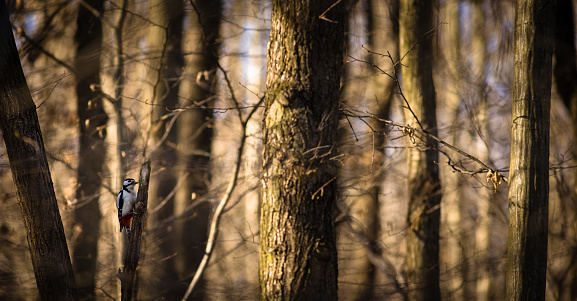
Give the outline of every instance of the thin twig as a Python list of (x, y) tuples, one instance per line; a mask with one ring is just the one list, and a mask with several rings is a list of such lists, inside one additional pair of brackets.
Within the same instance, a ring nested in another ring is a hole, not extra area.
[[(183, 301), (187, 300), (197, 284), (207, 265), (211, 257), (218, 234), (218, 227), (223, 211), (231, 197), (233, 191), (236, 185), (241, 164), (242, 156), (247, 136), (247, 132), (248, 128), (247, 125), (253, 115), (259, 107), (257, 104), (249, 113), (244, 121), (241, 120), (241, 125), (243, 130), (239, 145), (237, 149), (236, 164), (234, 165), (230, 181), (226, 190), (214, 213), (213, 219), (211, 223), (207, 244), (205, 249), (205, 253), (199, 266), (185, 294), (182, 299)], [(258, 104), (264, 100), (262, 97)]]

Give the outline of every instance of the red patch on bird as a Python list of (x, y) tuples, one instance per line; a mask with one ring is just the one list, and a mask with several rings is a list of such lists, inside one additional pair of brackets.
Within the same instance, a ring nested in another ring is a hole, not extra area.
[(130, 229), (131, 229), (131, 223), (133, 216), (132, 214), (128, 214), (128, 215), (122, 217), (120, 221), (120, 222), (125, 228)]

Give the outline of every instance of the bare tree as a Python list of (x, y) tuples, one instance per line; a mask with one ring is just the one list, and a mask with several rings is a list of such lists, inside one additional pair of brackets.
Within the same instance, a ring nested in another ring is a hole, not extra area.
[(549, 147), (550, 107), (555, 3), (551, 1), (535, 0), (517, 0), (515, 4), (516, 15), (515, 24), (514, 56), (515, 64), (513, 94), (511, 144), (511, 157), (509, 183), (509, 235), (507, 265), (507, 300), (545, 300), (548, 235)]
[(142, 297), (152, 298), (160, 295), (172, 299), (181, 294), (174, 291), (174, 287), (177, 283), (177, 277), (174, 263), (175, 241), (169, 228), (162, 225), (161, 220), (174, 216), (174, 196), (177, 179), (175, 166), (177, 157), (175, 147), (177, 140), (176, 115), (173, 111), (177, 108), (179, 103), (178, 94), (183, 62), (181, 46), (184, 13), (182, 1), (176, 0), (167, 1), (161, 0), (148, 1), (150, 26), (146, 37), (149, 49), (146, 87), (150, 104), (148, 116), (149, 120), (149, 130), (146, 134), (147, 145), (143, 156), (149, 156), (158, 166), (158, 172), (153, 176), (155, 180), (150, 183), (150, 214), (147, 224), (147, 229), (154, 229), (154, 236), (148, 236), (146, 255), (157, 259), (148, 261), (149, 265), (143, 274), (146, 285), (141, 288)]
[(100, 0), (84, 1), (78, 8), (77, 27), (75, 38), (77, 50), (74, 66), (77, 78), (76, 88), (77, 100), (77, 109), (80, 137), (78, 163), (78, 181), (76, 195), (77, 202), (74, 210), (75, 219), (80, 227), (80, 234), (73, 243), (73, 264), (79, 296), (81, 298), (94, 298), (98, 238), (101, 216), (99, 203), (102, 180), (102, 173), (106, 156), (106, 147), (105, 143), (107, 116), (104, 110), (101, 95), (93, 87), (99, 84), (100, 57), (102, 41), (102, 27), (100, 19), (104, 9), (104, 1)]
[(13, 178), (25, 227), (39, 294), (43, 300), (74, 300), (78, 299), (74, 281), (74, 276), (62, 223), (53, 186), (35, 105), (30, 94), (19, 59), (6, 5), (4, 1), (0, 1), (0, 69), (4, 71), (0, 72), (0, 127), (8, 155)]
[(174, 213), (177, 218), (183, 215), (175, 226), (176, 238), (176, 249), (179, 255), (176, 260), (176, 269), (180, 278), (187, 278), (196, 268), (202, 255), (202, 245), (206, 241), (209, 210), (209, 205), (205, 201), (194, 209), (194, 215), (187, 208), (192, 204), (196, 204), (208, 191), (208, 184), (210, 180), (209, 165), (213, 120), (211, 105), (215, 96), (215, 83), (218, 53), (218, 44), (217, 40), (220, 26), (221, 6), (221, 1), (196, 1), (195, 8), (190, 10), (190, 18), (183, 44), (185, 63), (182, 81), (180, 85), (180, 106), (184, 110), (178, 118), (178, 142), (177, 149), (178, 161), (182, 163), (181, 174), (185, 182), (179, 186), (175, 198), (175, 204)]
[(338, 100), (345, 17), (345, 3), (330, 1), (306, 1), (299, 3), (273, 0), (271, 34), (268, 53), (267, 91), (265, 102), (263, 175), (261, 220), (260, 289), (262, 300), (293, 300), (297, 299), (316, 300), (335, 300), (337, 296), (337, 257), (334, 218), (336, 195), (336, 139), (338, 116)]
[[(407, 250), (406, 259), (409, 294), (409, 300), (440, 300), (439, 275), (439, 234), (441, 190), (439, 176), (437, 142), (427, 137), (422, 140), (418, 140), (411, 133), (407, 133), (414, 143), (414, 147), (409, 150), (408, 180), (409, 184), (409, 210), (407, 219), (408, 227), (406, 237)], [(433, 51), (431, 35), (435, 31), (432, 21), (433, 7), (431, 1), (421, 0), (401, 0), (400, 5), (400, 50), (401, 56), (405, 55), (402, 64), (408, 66), (402, 69), (403, 79), (403, 87), (409, 109), (405, 111), (406, 120), (409, 124), (422, 129), (435, 136), (437, 135), (436, 114), (436, 99), (432, 73), (432, 65)], [(423, 146), (427, 149), (419, 149)]]

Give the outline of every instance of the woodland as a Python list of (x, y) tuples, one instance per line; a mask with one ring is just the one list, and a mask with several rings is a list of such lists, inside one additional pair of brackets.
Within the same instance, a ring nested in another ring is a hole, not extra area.
[[(296, 1), (268, 0), (0, 0), (0, 296), (0, 300), (506, 300), (577, 300), (577, 56), (575, 45), (575, 1), (571, 0), (302, 0)], [(140, 181), (132, 236), (120, 231), (115, 198), (127, 177)]]

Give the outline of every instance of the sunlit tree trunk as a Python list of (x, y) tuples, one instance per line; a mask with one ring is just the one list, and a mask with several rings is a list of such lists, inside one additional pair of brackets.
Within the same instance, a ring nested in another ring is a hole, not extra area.
[(5, 2), (1, 0), (0, 5), (0, 70), (0, 127), (6, 148), (24, 224), (40, 297), (44, 300), (77, 300), (78, 298), (74, 282), (74, 276), (62, 223), (46, 156), (46, 152), (38, 120), (37, 112), (25, 79), (18, 55), (7, 8)]
[(259, 266), (261, 300), (335, 300), (337, 296), (337, 259), (334, 216), (336, 197), (336, 137), (337, 131), (340, 75), (344, 40), (345, 7), (343, 2), (329, 9), (335, 1), (303, 1), (298, 3), (273, 0), (271, 31), (268, 53), (267, 86), (263, 132), (264, 140), (260, 259)]
[[(462, 75), (464, 62), (461, 52), (461, 48), (464, 44), (461, 37), (462, 31), (460, 17), (463, 11), (460, 7), (461, 0), (449, 0), (444, 2), (441, 12), (440, 20), (447, 23), (440, 33), (443, 47), (439, 47), (439, 54), (443, 56), (438, 61), (438, 68), (441, 72), (443, 87), (439, 92), (439, 123), (449, 125), (446, 131), (440, 133), (441, 137), (458, 147), (466, 146), (470, 150), (470, 145), (462, 142), (466, 141), (463, 137), (466, 133), (463, 112), (464, 102), (464, 88)], [(464, 243), (465, 238), (461, 236), (462, 231), (470, 230), (471, 223), (465, 223), (463, 208), (467, 202), (463, 201), (465, 180), (460, 173), (456, 173), (448, 164), (441, 164), (440, 170), (446, 180), (443, 182), (442, 219), (440, 234), (443, 238), (440, 243), (442, 251), (440, 259), (441, 274), (446, 275), (441, 282), (443, 297), (457, 300), (464, 299), (464, 295), (468, 285), (463, 272), (467, 270), (468, 263), (464, 253), (469, 246)]]
[[(483, 7), (484, 0), (473, 0), (473, 7), (472, 15), (473, 25), (473, 34), (471, 44), (471, 53), (473, 58), (472, 67), (472, 79), (474, 84), (473, 93), (475, 99), (474, 104), (475, 111), (473, 116), (474, 120), (473, 125), (477, 130), (472, 138), (478, 148), (476, 151), (483, 162), (490, 162), (489, 150), (491, 142), (488, 123), (489, 119), (487, 108), (488, 104), (487, 95), (487, 84), (485, 68), (487, 57), (487, 40), (485, 30), (486, 26), (485, 21), (487, 17)], [(467, 296), (468, 300), (488, 300), (488, 294), (491, 278), (489, 273), (490, 243), (491, 237), (489, 227), (492, 222), (490, 211), (491, 205), (496, 193), (491, 190), (490, 183), (488, 188), (470, 183), (474, 186), (479, 187), (475, 190), (479, 193), (479, 201), (474, 203), (477, 220), (474, 238), (475, 242), (475, 248), (469, 253), (471, 273), (475, 291), (473, 295)]]
[[(246, 118), (247, 107), (255, 106), (264, 94), (266, 63), (266, 45), (270, 28), (270, 3), (258, 1), (234, 0), (225, 5), (224, 19), (231, 22), (222, 22), (219, 39), (222, 43), (222, 53), (220, 62), (225, 72), (218, 71), (218, 97), (215, 102), (214, 119), (214, 137), (212, 142), (211, 177), (211, 195), (216, 199), (220, 199), (231, 179), (235, 164), (240, 164), (238, 180), (229, 202), (220, 222), (220, 229), (211, 262), (205, 274), (204, 279), (211, 294), (207, 294), (208, 300), (219, 300), (258, 299), (258, 266), (253, 263), (258, 261), (259, 223), (260, 193), (260, 173), (262, 165), (262, 109), (257, 110), (248, 121), (244, 148), (241, 161), (236, 163), (238, 144), (243, 134), (239, 114)], [(259, 30), (245, 30), (250, 28)], [(225, 110), (218, 108), (230, 108)]]
[[(383, 141), (381, 134), (372, 132), (380, 125), (375, 119), (367, 120), (369, 126), (353, 116), (340, 119), (345, 126), (341, 127), (339, 137), (339, 151), (345, 154), (344, 164), (339, 171), (339, 193), (342, 197), (338, 204), (344, 222), (337, 227), (339, 264), (339, 300), (370, 300), (374, 288), (375, 270), (370, 260), (370, 246), (376, 244), (375, 240), (378, 236), (378, 176), (382, 159), (381, 145)], [(371, 65), (354, 61), (358, 59), (366, 62), (371, 55), (362, 46), (364, 40), (370, 34), (367, 19), (370, 11), (362, 9), (369, 3), (358, 3), (350, 12), (348, 18), (347, 55), (355, 59), (345, 58), (341, 99), (345, 106), (352, 109), (365, 108), (372, 113), (379, 113), (377, 98), (385, 98), (381, 87), (371, 95), (366, 93), (373, 81), (367, 81), (367, 75), (373, 73)], [(375, 35), (384, 35), (384, 32), (376, 32)]]
[(147, 107), (148, 113), (149, 127), (144, 135), (147, 143), (145, 155), (150, 157), (157, 173), (153, 174), (149, 193), (150, 197), (147, 224), (150, 234), (146, 241), (146, 257), (148, 266), (143, 267), (143, 279), (140, 289), (142, 293), (138, 298), (154, 298), (160, 295), (170, 300), (179, 297), (174, 288), (181, 285), (177, 282), (174, 260), (175, 245), (173, 228), (163, 224), (163, 220), (173, 216), (174, 212), (174, 197), (177, 181), (176, 161), (177, 157), (175, 148), (177, 140), (176, 114), (172, 111), (179, 105), (179, 98), (178, 94), (183, 61), (181, 48), (183, 19), (184, 15), (183, 2), (178, 0), (149, 0), (148, 5), (149, 18), (151, 22), (146, 37), (149, 52), (147, 59), (149, 63), (147, 70), (146, 97), (151, 105)]
[(90, 86), (99, 84), (100, 55), (102, 42), (102, 33), (101, 16), (97, 15), (84, 6), (88, 6), (98, 14), (102, 14), (104, 7), (104, 1), (100, 0), (86, 2), (78, 7), (77, 24), (77, 31), (75, 37), (77, 51), (74, 65), (77, 77), (76, 81), (77, 107), (80, 135), (78, 163), (78, 179), (76, 195), (75, 219), (80, 227), (80, 233), (72, 246), (73, 254), (73, 264), (78, 292), (80, 298), (95, 298), (95, 283), (98, 243), (101, 216), (99, 202), (103, 168), (105, 163), (106, 149), (105, 143), (107, 116), (103, 108), (102, 100), (99, 93)]
[[(426, 150), (415, 148), (409, 149), (408, 159), (409, 205), (406, 240), (407, 248), (406, 260), (409, 295), (409, 300), (440, 300), (439, 275), (439, 238), (440, 204), (441, 199), (438, 162), (437, 143), (425, 137), (424, 141), (415, 141), (426, 144)], [(432, 22), (433, 7), (431, 1), (415, 0), (401, 0), (400, 5), (400, 54), (406, 55), (402, 63), (408, 67), (403, 68), (403, 87), (405, 95), (414, 115), (409, 110), (405, 110), (405, 116), (408, 124), (414, 127), (421, 127), (433, 135), (437, 136), (435, 90), (433, 85), (432, 68), (433, 50), (431, 32), (434, 28)]]
[[(108, 175), (101, 191), (106, 200), (100, 203), (103, 221), (101, 225), (101, 232), (107, 235), (101, 236), (99, 254), (101, 262), (109, 263), (113, 261), (117, 267), (123, 266), (124, 246), (124, 233), (119, 233), (119, 224), (115, 202), (117, 193), (122, 189), (122, 183), (126, 177), (126, 151), (129, 143), (124, 133), (126, 127), (123, 112), (123, 103), (125, 84), (125, 49), (124, 35), (127, 21), (126, 20), (128, 5), (132, 4), (132, 0), (120, 0), (114, 5), (106, 6), (103, 17), (106, 21), (103, 25), (103, 43), (112, 47), (102, 47), (101, 64), (110, 68), (103, 68), (100, 73), (101, 90), (112, 99), (103, 100), (103, 109), (109, 118), (106, 128), (107, 161), (106, 159)], [(121, 287), (119, 281), (108, 281), (108, 279), (116, 279), (116, 269), (100, 269), (98, 277), (102, 280), (96, 284), (110, 292), (114, 291), (113, 295), (119, 300), (121, 297)], [(110, 248), (103, 247), (110, 244)]]
[(188, 27), (185, 33), (183, 49), (186, 54), (182, 81), (180, 85), (180, 107), (184, 109), (178, 118), (178, 137), (177, 152), (178, 160), (181, 164), (179, 181), (183, 181), (178, 187), (175, 197), (174, 214), (177, 219), (175, 226), (176, 248), (178, 256), (175, 261), (175, 267), (180, 279), (187, 279), (193, 274), (201, 259), (207, 237), (207, 227), (210, 209), (207, 202), (196, 203), (207, 193), (209, 180), (209, 165), (213, 120), (211, 107), (214, 102), (215, 93), (216, 63), (219, 45), (217, 41), (222, 7), (220, 1), (195, 1), (198, 12), (192, 9), (189, 13)]
[(547, 264), (549, 171), (548, 167), (549, 149), (549, 132), (554, 16), (554, 2), (543, 0), (516, 0), (514, 52), (514, 75), (511, 140), (511, 157), (509, 181), (509, 229), (507, 267), (507, 300), (545, 300), (545, 295)]

